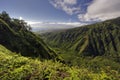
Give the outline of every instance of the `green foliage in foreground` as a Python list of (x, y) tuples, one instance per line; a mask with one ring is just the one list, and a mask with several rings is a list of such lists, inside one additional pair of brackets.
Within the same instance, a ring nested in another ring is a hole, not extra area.
[(0, 80), (119, 80), (120, 76), (120, 74), (116, 71), (109, 68), (111, 67), (107, 66), (106, 65), (106, 69), (101, 68), (100, 72), (96, 73), (91, 70), (90, 70), (86, 68), (80, 68), (76, 66), (77, 67), (70, 67), (66, 65), (59, 62), (54, 62), (49, 60), (43, 61), (43, 62), (38, 59), (34, 59), (23, 57), (20, 55), (13, 53), (12, 52), (8, 50), (4, 47), (0, 45)]

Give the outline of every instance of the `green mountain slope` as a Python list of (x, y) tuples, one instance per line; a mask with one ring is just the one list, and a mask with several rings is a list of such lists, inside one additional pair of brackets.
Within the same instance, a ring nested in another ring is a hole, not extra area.
[(30, 27), (28, 26), (27, 25), (24, 21), (16, 19), (11, 19), (8, 15), (8, 14), (4, 12), (5, 13), (0, 14), (0, 44), (4, 45), (4, 46), (10, 50), (15, 52), (20, 53), (24, 56), (39, 57), (42, 59), (51, 59), (56, 57), (57, 56), (55, 52), (46, 45), (42, 39), (38, 36), (34, 34), (30, 31), (31, 30), (26, 29)]
[[(98, 72), (94, 72), (86, 68), (72, 67), (70, 67), (64, 64), (58, 62), (54, 62), (49, 60), (50, 61), (45, 60), (47, 61), (42, 62), (38, 59), (33, 59), (25, 57), (22, 56), (12, 52), (7, 49), (1, 45), (0, 46), (0, 80), (119, 80), (120, 75), (117, 70), (114, 70), (107, 66), (104, 68), (100, 68), (102, 69)], [(118, 64), (116, 63), (114, 63), (114, 66), (120, 68)]]
[(106, 21), (103, 22), (90, 25), (77, 28), (70, 29), (58, 32), (54, 32), (48, 33), (43, 34), (43, 37), (46, 42), (47, 43), (53, 47), (55, 47), (60, 48), (63, 52), (64, 50), (66, 51), (71, 53), (71, 52), (79, 54), (81, 56), (102, 56), (100, 55), (120, 57), (120, 18), (115, 18), (117, 19), (114, 19)]

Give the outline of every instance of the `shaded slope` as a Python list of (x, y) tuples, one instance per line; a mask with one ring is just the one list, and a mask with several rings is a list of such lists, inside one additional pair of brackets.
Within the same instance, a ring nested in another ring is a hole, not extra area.
[(48, 33), (44, 34), (43, 35), (44, 40), (50, 45), (52, 45), (52, 47), (57, 47), (62, 49), (63, 50), (67, 50), (65, 51), (71, 50), (78, 53), (78, 54), (88, 56), (94, 56), (103, 55), (116, 56), (120, 56), (120, 18), (115, 18), (117, 19), (109, 20), (104, 22), (98, 23), (91, 25), (81, 27), (77, 28), (70, 29), (59, 32)]
[(25, 56), (38, 57), (42, 58), (41, 59), (45, 58), (46, 59), (51, 59), (56, 57), (56, 56), (55, 52), (48, 47), (43, 41), (41, 38), (31, 32), (27, 30), (23, 30), (15, 31), (10, 25), (9, 27), (10, 23), (7, 22), (7, 24), (4, 20), (0, 19), (0, 44), (4, 45), (6, 47), (10, 50), (15, 52), (20, 53)]

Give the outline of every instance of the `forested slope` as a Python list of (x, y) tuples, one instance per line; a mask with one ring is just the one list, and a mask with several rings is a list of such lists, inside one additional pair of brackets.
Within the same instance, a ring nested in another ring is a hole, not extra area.
[(41, 58), (42, 59), (49, 59), (56, 58), (56, 56), (57, 56), (55, 52), (47, 46), (41, 38), (30, 31), (31, 27), (30, 29), (30, 26), (26, 25), (28, 24), (22, 20), (16, 19), (11, 19), (7, 13), (5, 12), (4, 12), (0, 14), (0, 44), (4, 46), (10, 50), (21, 54), (24, 56), (37, 57)]

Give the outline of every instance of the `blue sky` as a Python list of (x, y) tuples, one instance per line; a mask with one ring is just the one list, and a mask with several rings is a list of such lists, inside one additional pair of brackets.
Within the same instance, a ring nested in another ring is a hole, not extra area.
[(52, 6), (54, 5), (51, 5), (49, 1), (51, 0), (0, 0), (0, 11), (4, 11), (3, 10), (7, 11), (10, 15), (10, 16), (20, 18), (18, 17), (22, 17), (27, 20), (44, 21), (59, 21), (57, 22), (62, 21), (67, 21), (65, 22), (70, 21), (68, 20), (72, 18), (74, 20), (72, 21), (76, 21), (78, 20), (76, 16), (73, 15), (73, 16), (66, 14), (64, 11), (56, 9), (56, 8)]
[(120, 1), (118, 0), (82, 0), (0, 0), (0, 12), (4, 11), (3, 10), (9, 13), (11, 17), (24, 19), (26, 21), (34, 28), (45, 29), (64, 28), (69, 28), (84, 25), (95, 22), (102, 21), (109, 19), (115, 18), (120, 16)]

